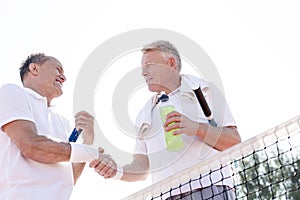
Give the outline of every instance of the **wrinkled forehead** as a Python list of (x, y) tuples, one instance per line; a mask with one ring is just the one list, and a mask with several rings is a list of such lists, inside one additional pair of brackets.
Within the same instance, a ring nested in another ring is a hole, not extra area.
[(155, 49), (156, 50), (152, 50), (144, 51), (143, 54), (141, 64), (144, 65), (146, 65), (150, 63), (154, 63), (164, 61), (163, 51)]

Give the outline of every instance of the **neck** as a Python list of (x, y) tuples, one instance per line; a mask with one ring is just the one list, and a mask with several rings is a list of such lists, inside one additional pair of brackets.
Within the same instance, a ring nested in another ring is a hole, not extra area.
[(34, 91), (43, 97), (46, 97), (47, 99), (47, 105), (48, 107), (52, 104), (51, 103), (52, 98), (49, 98), (43, 90), (41, 88), (43, 87), (38, 87), (40, 86), (36, 83), (33, 83), (29, 81), (24, 81), (23, 86), (26, 88), (28, 88)]
[(176, 75), (169, 83), (170, 84), (166, 84), (167, 86), (164, 91), (165, 91), (167, 95), (172, 92), (179, 87), (180, 87), (181, 83), (181, 78), (180, 74)]

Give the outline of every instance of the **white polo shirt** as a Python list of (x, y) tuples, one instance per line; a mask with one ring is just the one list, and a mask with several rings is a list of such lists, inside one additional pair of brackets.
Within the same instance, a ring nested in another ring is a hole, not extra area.
[(73, 175), (71, 162), (63, 162), (52, 164), (45, 164), (25, 158), (17, 147), (2, 129), (2, 126), (14, 120), (26, 120), (34, 122), (36, 126), (38, 135), (44, 135), (55, 140), (67, 142), (68, 136), (72, 130), (67, 120), (55, 113), (51, 107), (47, 107), (47, 102), (46, 98), (41, 96), (32, 90), (11, 84), (5, 84), (0, 89), (0, 145), (1, 149), (0, 154), (0, 200), (13, 200), (17, 199), (28, 200), (55, 200), (53, 199), (65, 200), (69, 199), (73, 188)]
[[(153, 183), (158, 182), (174, 174), (201, 162), (206, 159), (211, 157), (219, 152), (206, 144), (196, 136), (189, 136), (182, 133), (185, 149), (178, 152), (168, 152), (165, 145), (163, 125), (159, 113), (159, 104), (155, 106), (156, 96), (153, 100), (149, 100), (138, 116), (136, 125), (140, 136), (137, 138), (134, 153), (137, 154), (143, 154), (148, 156)], [(221, 94), (212, 89), (204, 80), (188, 75), (183, 75), (181, 81), (181, 86), (168, 95), (170, 100), (175, 108), (175, 110), (195, 121), (204, 123), (208, 123), (208, 122), (197, 100), (192, 88), (195, 88), (195, 84), (201, 85), (201, 88), (206, 99), (212, 111), (215, 120), (219, 126), (235, 126), (236, 124), (232, 116), (227, 104)], [(211, 180), (217, 185), (227, 185), (232, 186), (232, 179), (228, 178), (232, 174), (229, 167), (226, 167), (221, 170), (217, 170), (209, 176), (202, 175), (201, 181), (192, 182), (191, 189), (205, 187), (211, 185)], [(190, 191), (190, 186), (186, 185), (181, 188), (181, 192)], [(180, 192), (178, 191), (173, 191), (172, 195)], [(228, 177), (224, 180), (222, 180), (223, 177)], [(197, 180), (199, 177), (195, 177)]]

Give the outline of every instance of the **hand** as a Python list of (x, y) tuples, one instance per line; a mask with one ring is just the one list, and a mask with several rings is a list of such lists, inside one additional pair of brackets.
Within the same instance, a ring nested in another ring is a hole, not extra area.
[(77, 130), (82, 129), (82, 133), (83, 141), (84, 144), (92, 144), (94, 140), (94, 118), (92, 115), (85, 111), (79, 111), (75, 116), (75, 126)]
[(89, 167), (94, 168), (96, 172), (102, 176), (106, 179), (107, 178), (111, 178), (115, 176), (117, 172), (117, 165), (115, 161), (111, 158), (111, 156), (104, 154), (101, 153), (99, 149), (99, 157), (97, 160), (93, 160), (89, 165)]
[(173, 135), (184, 134), (186, 134), (190, 136), (193, 136), (197, 134), (197, 131), (200, 125), (198, 122), (193, 121), (184, 115), (176, 111), (173, 111), (166, 116), (166, 120), (164, 126), (165, 131), (170, 131), (176, 129), (178, 129), (173, 132)]

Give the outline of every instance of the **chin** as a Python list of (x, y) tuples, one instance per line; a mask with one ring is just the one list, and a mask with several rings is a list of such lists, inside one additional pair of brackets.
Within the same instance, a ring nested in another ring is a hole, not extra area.
[(152, 85), (148, 85), (148, 90), (152, 92), (160, 92), (161, 91), (161, 87), (158, 86), (160, 85), (153, 84)]
[(62, 89), (61, 91), (60, 89), (57, 93), (57, 97), (61, 96), (63, 93)]

